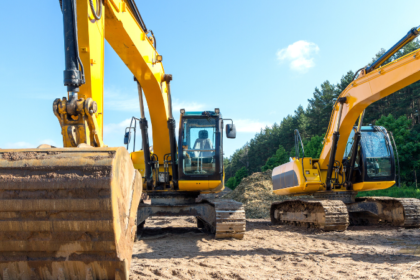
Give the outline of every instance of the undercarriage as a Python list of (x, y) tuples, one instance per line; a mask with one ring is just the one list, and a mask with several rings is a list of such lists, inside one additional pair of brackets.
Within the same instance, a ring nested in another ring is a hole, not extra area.
[(233, 200), (223, 199), (198, 199), (198, 193), (182, 192), (161, 192), (149, 194), (151, 200), (149, 205), (142, 201), (139, 206), (137, 215), (138, 235), (143, 229), (147, 218), (155, 216), (195, 216), (197, 219), (197, 227), (205, 230), (215, 235), (215, 238), (231, 238), (242, 239), (244, 235), (246, 226), (246, 221), (244, 208), (242, 204)]
[(413, 198), (370, 197), (362, 197), (356, 198), (356, 192), (344, 192), (340, 193), (323, 193), (315, 194), (313, 199), (298, 199), (272, 203), (270, 214), (272, 223), (275, 224), (290, 224), (318, 228), (327, 231), (345, 231), (349, 225), (370, 225), (387, 224), (392, 226), (410, 228), (420, 227), (420, 200)]

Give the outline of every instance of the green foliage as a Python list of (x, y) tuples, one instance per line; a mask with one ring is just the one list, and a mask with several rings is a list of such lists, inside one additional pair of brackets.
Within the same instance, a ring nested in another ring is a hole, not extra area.
[(323, 142), (324, 136), (312, 136), (311, 139), (304, 144), (305, 153), (305, 157), (319, 158), (320, 155), (323, 147)]
[[(227, 183), (235, 187), (240, 183), (235, 181), (237, 172), (243, 168), (249, 174), (277, 166), (284, 162), (286, 156), (295, 157), (294, 140), (294, 130), (298, 129), (302, 137), (305, 150), (305, 156), (318, 158), (321, 152), (323, 136), (327, 129), (335, 100), (339, 95), (353, 80), (354, 72), (348, 71), (336, 85), (327, 80), (314, 90), (312, 98), (308, 99), (308, 105), (305, 109), (300, 105), (293, 113), (271, 127), (264, 128), (252, 139), (241, 148), (236, 151), (229, 159), (225, 159), (225, 168)], [(364, 124), (373, 124), (382, 125), (394, 133), (400, 156), (403, 181), (414, 184), (417, 174), (420, 168), (420, 115), (420, 81), (418, 81), (370, 105), (366, 110)], [(413, 41), (398, 52), (385, 63), (390, 62), (412, 51), (420, 48), (420, 41)], [(386, 50), (381, 50), (372, 61), (376, 60)], [(279, 151), (281, 146), (283, 150)], [(393, 116), (389, 116), (392, 112)]]
[(401, 172), (401, 180), (407, 182), (413, 182), (416, 180), (414, 172), (420, 169), (420, 127), (418, 126), (412, 127), (412, 120), (410, 120), (404, 115), (396, 119), (390, 114), (387, 116), (382, 116), (376, 123), (376, 125), (380, 125), (384, 127), (393, 134), (397, 147), (399, 157)]
[(263, 172), (267, 170), (272, 169), (278, 166), (287, 162), (289, 157), (287, 152), (286, 151), (283, 146), (280, 145), (275, 154), (276, 155), (274, 155), (268, 159), (266, 163), (261, 169)]
[(232, 177), (230, 178), (225, 182), (225, 186), (233, 190), (233, 188), (234, 190), (236, 186), (235, 185), (235, 179), (236, 178)]
[[(323, 142), (324, 136), (314, 136), (309, 139), (311, 140), (305, 139), (303, 141), (304, 149), (305, 153), (305, 157), (318, 158), (319, 158), (320, 155), (323, 147)], [(296, 151), (294, 146), (290, 149), (289, 156), (291, 157), (296, 157)], [(300, 144), (299, 145), (299, 157), (303, 157), (303, 155)]]
[(414, 187), (408, 187), (404, 185), (403, 187), (399, 188), (396, 186), (383, 190), (360, 192), (357, 195), (357, 197), (370, 196), (380, 196), (397, 197), (416, 198), (420, 198), (420, 189), (418, 189)]
[(244, 167), (243, 167), (235, 173), (235, 176), (230, 178), (226, 181), (225, 186), (233, 190), (238, 186), (243, 178), (248, 176), (248, 172), (246, 168)]
[(246, 168), (244, 167), (243, 167), (235, 173), (235, 182), (236, 186), (235, 187), (240, 184), (240, 183), (243, 178), (248, 176), (248, 172)]
[[(397, 118), (406, 114), (411, 119), (417, 118), (417, 123), (419, 123), (418, 114), (416, 118), (416, 113), (420, 111), (419, 107), (420, 95), (420, 80), (382, 99), (372, 104), (366, 109), (366, 113), (364, 121), (367, 124), (371, 123), (375, 125), (375, 121), (381, 118), (381, 116), (387, 116), (392, 113)], [(415, 50), (420, 48), (420, 42), (416, 40), (409, 43), (386, 62), (385, 64), (401, 57)], [(377, 58), (386, 51), (382, 49), (372, 61), (377, 59)]]

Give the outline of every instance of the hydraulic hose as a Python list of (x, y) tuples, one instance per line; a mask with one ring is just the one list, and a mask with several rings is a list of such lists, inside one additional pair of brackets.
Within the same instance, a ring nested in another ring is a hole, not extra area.
[(365, 67), (358, 69), (355, 73), (352, 79), (352, 81), (354, 81), (356, 77), (361, 70), (365, 69)]
[(148, 31), (148, 30), (143, 20), (134, 0), (127, 0), (127, 2), (129, 5), (134, 15), (134, 16), (142, 29), (146, 34)]
[(154, 47), (156, 50), (156, 39), (152, 31), (153, 30), (148, 30), (140, 13), (138, 9), (134, 0), (127, 0), (128, 5), (129, 5), (132, 12), (136, 20), (142, 29), (145, 33), (149, 33), (150, 32), (153, 38), (154, 42)]
[(72, 0), (72, 6), (74, 18), (74, 25), (73, 23), (74, 31), (75, 49), (77, 57), (78, 62), (80, 67), (81, 73), (81, 83), (83, 84), (85, 83), (84, 68), (83, 64), (80, 57), (78, 39), (77, 18), (77, 11), (76, 0)]
[(61, 0), (63, 17), (64, 33), (65, 57), (64, 86), (67, 86), (67, 90), (69, 94), (69, 97), (71, 97), (79, 91), (79, 87), (85, 83), (84, 70), (83, 64), (80, 58), (78, 42), (77, 17), (77, 11), (76, 0), (66, 0), (62, 1)]
[(368, 67), (366, 69), (366, 73), (368, 73), (374, 70), (382, 65), (385, 61), (391, 57), (402, 48), (407, 44), (413, 40), (419, 35), (420, 31), (420, 27), (416, 27), (418, 28), (414, 28), (410, 29), (408, 33), (399, 41), (379, 58)]
[(101, 0), (97, 1), (97, 9), (99, 10), (99, 14), (98, 15), (94, 8), (93, 1), (94, 0), (89, 0), (92, 13), (96, 20), (100, 20), (102, 15), (102, 2)]

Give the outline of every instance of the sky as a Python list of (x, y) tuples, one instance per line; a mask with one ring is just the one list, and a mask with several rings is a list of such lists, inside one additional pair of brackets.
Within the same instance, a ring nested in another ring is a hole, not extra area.
[[(256, 1), (238, 0), (191, 1), (182, 0), (144, 1), (136, 0), (140, 12), (147, 26), (156, 35), (158, 52), (162, 55), (165, 72), (173, 75), (171, 90), (173, 97), (174, 116), (178, 116), (181, 108), (191, 111), (220, 109), (223, 117), (233, 119), (237, 127), (237, 139), (224, 139), (224, 153), (227, 158), (265, 127), (279, 122), (301, 105), (305, 108), (316, 87), (326, 80), (336, 84), (348, 70), (356, 70), (366, 65), (381, 48), (389, 48), (408, 32), (410, 28), (420, 25), (419, 1), (360, 0), (350, 1), (276, 1), (262, 0)], [(62, 147), (62, 141), (59, 123), (52, 111), (53, 100), (67, 95), (66, 89), (63, 85), (64, 55), (62, 16), (57, 0), (39, 1), (26, 1), (16, 15), (16, 1), (3, 1), (0, 22), (1, 41), (0, 48), (0, 148), (32, 148), (44, 143)], [(104, 142), (109, 146), (123, 146), (124, 131), (132, 116), (139, 117), (137, 89), (130, 72), (107, 43), (105, 48), (104, 115)]]

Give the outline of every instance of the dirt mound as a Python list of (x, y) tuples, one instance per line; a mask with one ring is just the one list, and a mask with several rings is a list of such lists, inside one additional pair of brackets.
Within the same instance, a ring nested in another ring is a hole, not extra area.
[(241, 183), (232, 192), (222, 197), (238, 201), (244, 204), (247, 218), (255, 219), (258, 218), (269, 218), (271, 203), (275, 201), (281, 201), (289, 199), (289, 197), (276, 195), (272, 192), (272, 182), (271, 178), (272, 170), (268, 170), (264, 172), (258, 172), (242, 179)]

